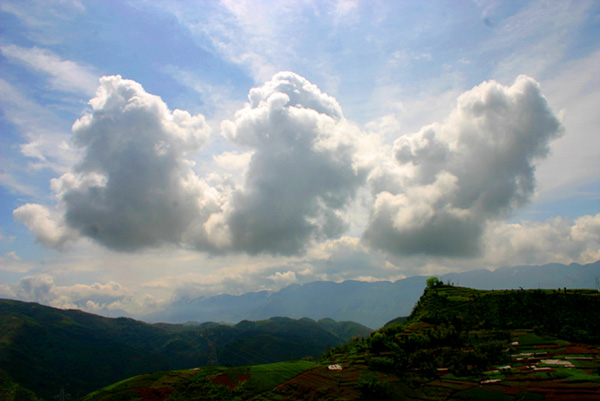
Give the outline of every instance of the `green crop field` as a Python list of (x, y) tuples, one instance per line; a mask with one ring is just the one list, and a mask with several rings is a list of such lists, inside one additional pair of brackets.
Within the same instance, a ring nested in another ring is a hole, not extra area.
[[(371, 334), (368, 338), (356, 339), (325, 352), (319, 362), (301, 361), (230, 367), (209, 367), (138, 377), (118, 383), (87, 397), (84, 401), (132, 400), (136, 401), (241, 400), (267, 401), (276, 400), (400, 400), (463, 401), (470, 400), (523, 401), (587, 399), (600, 401), (600, 349), (598, 320), (590, 318), (600, 307), (596, 293), (581, 291), (534, 290), (504, 291), (479, 291), (466, 288), (439, 285), (426, 291), (406, 321), (393, 323)], [(328, 370), (328, 364), (340, 364), (343, 370)]]
[(473, 388), (456, 393), (451, 400), (479, 401), (509, 401), (513, 400), (513, 398), (503, 393), (479, 387), (475, 387)]
[(222, 371), (234, 383), (239, 383), (242, 377), (247, 379), (240, 384), (240, 390), (246, 395), (252, 395), (261, 393), (269, 390), (287, 381), (308, 370), (321, 365), (308, 361), (294, 361), (292, 362), (285, 362), (245, 367), (226, 368)]
[(237, 367), (213, 367), (167, 372), (161, 372), (148, 375), (141, 375), (118, 382), (88, 395), (81, 401), (137, 400), (147, 400), (149, 394), (162, 394), (170, 399), (185, 399), (186, 396), (181, 396), (177, 394), (189, 394), (193, 391), (197, 393), (204, 392), (209, 393), (221, 384), (225, 393), (226, 386), (233, 390), (229, 393), (232, 399), (244, 399), (268, 391), (308, 370), (322, 365), (308, 361), (292, 361), (261, 365)]

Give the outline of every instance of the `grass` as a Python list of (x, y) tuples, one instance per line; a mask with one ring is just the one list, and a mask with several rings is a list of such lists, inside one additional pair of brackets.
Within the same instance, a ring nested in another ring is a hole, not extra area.
[(295, 361), (293, 362), (285, 362), (247, 367), (233, 368), (228, 369), (224, 372), (235, 382), (239, 374), (249, 374), (249, 380), (244, 386), (253, 394), (257, 394), (271, 389), (291, 379), (308, 370), (321, 365), (308, 361)]
[(455, 287), (451, 286), (447, 287), (445, 286), (436, 289), (439, 295), (446, 297), (449, 301), (460, 302), (468, 301), (474, 293), (472, 289), (464, 287)]
[(572, 360), (568, 358), (570, 357), (565, 357), (565, 359), (570, 360), (573, 365), (578, 368), (585, 369), (591, 369), (600, 368), (600, 361), (598, 360)]
[(510, 401), (514, 398), (504, 393), (480, 387), (475, 387), (470, 389), (458, 392), (450, 400), (480, 401)]
[[(294, 361), (252, 366), (226, 368), (222, 367), (209, 367), (196, 370), (186, 370), (167, 372), (159, 372), (148, 375), (141, 375), (118, 382), (92, 393), (85, 397), (82, 401), (92, 401), (125, 399), (132, 400), (136, 398), (134, 393), (129, 392), (130, 389), (166, 387), (173, 388), (187, 382), (199, 382), (205, 379), (212, 379), (224, 374), (234, 383), (239, 383), (236, 392), (245, 398), (268, 391), (308, 370), (322, 365), (308, 361)], [(239, 380), (242, 375), (248, 375), (247, 381)]]
[(545, 379), (565, 379), (572, 382), (596, 382), (600, 383), (600, 375), (596, 374), (590, 374), (580, 369), (574, 368), (553, 367), (553, 372), (540, 372), (536, 373), (537, 377)]
[(458, 302), (467, 301), (468, 299), (467, 297), (460, 295), (453, 295), (445, 297), (447, 298), (447, 299), (454, 302)]
[(547, 353), (554, 354), (562, 352), (566, 351), (565, 350), (564, 348), (533, 348), (523, 347), (519, 349), (519, 353)]
[(222, 372), (224, 368), (219, 368), (214, 366), (210, 366), (208, 367), (204, 367), (200, 368), (197, 370), (193, 370), (191, 371), (196, 373), (189, 380), (193, 382), (201, 380), (209, 376), (218, 374)]
[(450, 390), (456, 392), (463, 391), (479, 385), (471, 382), (459, 381), (448, 379), (442, 378), (444, 379), (439, 379), (428, 384), (432, 387), (442, 387)]
[(444, 379), (448, 380), (452, 380), (468, 382), (475, 382), (478, 380), (479, 376), (455, 376), (455, 375), (451, 373), (444, 376)]
[(83, 400), (84, 401), (94, 400), (96, 396), (110, 392), (112, 392), (118, 389), (123, 388), (123, 389), (128, 388), (131, 382), (135, 382), (138, 379), (148, 375), (140, 375), (120, 381), (93, 392), (87, 395)]
[[(530, 332), (526, 334), (520, 336), (515, 339), (519, 341), (520, 345), (525, 347), (529, 346), (550, 345), (569, 345), (571, 344), (567, 341), (560, 340), (553, 337), (545, 336), (540, 336)], [(536, 350), (536, 352), (544, 352), (541, 350)]]
[(484, 372), (484, 373), (486, 380), (490, 380), (495, 379), (505, 380), (506, 379), (506, 375), (502, 373), (488, 372)]
[(521, 401), (532, 401), (545, 400), (546, 398), (544, 394), (537, 393), (531, 392), (520, 392), (516, 394), (516, 398), (514, 399)]
[(589, 374), (584, 371), (580, 369), (572, 368), (564, 368), (560, 367), (554, 369), (559, 376), (567, 378), (570, 381), (587, 381), (585, 382), (593, 381), (600, 382), (600, 375), (596, 374)]
[[(369, 353), (368, 341), (336, 350), (332, 358), (343, 365), (344, 371), (329, 371), (325, 365), (308, 361), (284, 362), (242, 367), (208, 367), (155, 378), (154, 384), (149, 384), (146, 377), (137, 378), (137, 382), (156, 388), (158, 384), (176, 387), (171, 396), (179, 401), (189, 399), (183, 398), (197, 393), (187, 392), (188, 388), (211, 391), (221, 388), (227, 399), (235, 400), (344, 399), (356, 399), (362, 391), (384, 391), (394, 395), (394, 399), (445, 400), (465, 401), (474, 400), (508, 401), (527, 400), (534, 401), (543, 399), (557, 388), (569, 391), (569, 396), (585, 397), (588, 393), (600, 390), (600, 360), (575, 360), (575, 369), (552, 365), (550, 372), (539, 372), (523, 367), (524, 361), (508, 360), (509, 354), (536, 353), (546, 353), (554, 359), (568, 359), (566, 351), (573, 355), (597, 355), (584, 343), (571, 343), (554, 337), (536, 334), (533, 328), (518, 320), (510, 320), (516, 322), (507, 326), (481, 325), (463, 326), (470, 340), (466, 343), (476, 348), (480, 343), (501, 341), (507, 357), (490, 360), (488, 365), (473, 365), (475, 369), (467, 368), (464, 372), (480, 372), (472, 376), (459, 377), (449, 374), (438, 377), (421, 375), (420, 371), (407, 371), (404, 376), (398, 377), (389, 372), (377, 372), (369, 370), (367, 362), (369, 358), (381, 356), (377, 353)], [(454, 287), (441, 287), (436, 296), (430, 295), (433, 312), (424, 307), (416, 312), (430, 317), (429, 321), (410, 320), (410, 326), (387, 327), (384, 333), (391, 341), (400, 338), (424, 336), (440, 320), (435, 308), (472, 299), (480, 302), (481, 294), (488, 294), (486, 301), (504, 296), (504, 292), (476, 292), (472, 290)], [(512, 369), (492, 373), (478, 371), (499, 364), (511, 365)], [(457, 326), (466, 321), (464, 313), (468, 310), (459, 305), (455, 308), (459, 313)], [(374, 383), (379, 386), (365, 387), (367, 373), (375, 377)], [(127, 383), (119, 382), (114, 388), (121, 391), (128, 391)], [(498, 383), (481, 385), (481, 380), (500, 379)], [(538, 292), (520, 294), (527, 300)], [(538, 359), (527, 364), (545, 365)], [(390, 351), (381, 355), (389, 357), (394, 354)], [(464, 352), (475, 352), (470, 348), (462, 348)], [(468, 365), (470, 360), (465, 358), (464, 363)], [(510, 345), (517, 340), (520, 345)], [(105, 401), (98, 398), (90, 401)], [(183, 385), (177, 386), (178, 379)], [(486, 318), (485, 310), (481, 315)]]
[[(546, 392), (537, 392), (527, 391), (527, 387), (521, 387), (526, 383), (532, 382), (557, 383), (571, 383), (574, 393), (583, 396), (579, 391), (584, 391), (587, 384), (600, 383), (600, 373), (596, 370), (600, 365), (600, 361), (595, 360), (573, 360), (575, 368), (568, 368), (560, 366), (551, 366), (553, 372), (537, 372), (512, 369), (510, 375), (506, 371), (494, 372), (484, 372), (479, 376), (458, 377), (451, 374), (445, 375), (440, 383), (431, 382), (429, 386), (436, 386), (448, 388), (448, 383), (456, 383), (456, 387), (466, 384), (471, 384), (474, 388), (460, 390), (456, 388), (454, 394), (448, 398), (443, 398), (456, 401), (467, 400), (496, 400), (500, 401), (515, 400), (529, 400), (533, 401), (545, 399)], [(564, 346), (568, 346), (572, 343), (554, 337), (537, 335), (530, 329), (510, 330), (512, 341), (518, 340), (520, 345), (514, 346), (515, 353), (532, 352), (532, 353), (547, 352), (556, 359), (569, 359), (567, 355), (562, 354), (565, 350)], [(475, 342), (480, 338), (484, 338), (495, 335), (494, 331), (470, 331), (470, 338)], [(503, 381), (495, 385), (486, 385), (480, 386), (479, 381), (489, 379), (499, 379)], [(513, 360), (510, 364), (515, 368), (522, 364)], [(506, 391), (509, 387), (512, 391)], [(437, 399), (434, 397), (426, 399)], [(517, 389), (517, 393), (512, 392)]]

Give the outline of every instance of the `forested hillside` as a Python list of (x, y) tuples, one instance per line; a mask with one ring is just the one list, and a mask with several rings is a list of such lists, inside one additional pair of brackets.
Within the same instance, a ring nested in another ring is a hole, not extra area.
[(152, 325), (126, 318), (111, 319), (74, 310), (62, 310), (18, 301), (0, 300), (0, 388), (7, 387), (14, 394), (18, 389), (30, 390), (49, 401), (60, 392), (61, 386), (67, 386), (73, 397), (82, 396), (92, 390), (131, 376), (153, 372), (210, 365), (241, 365), (267, 363), (306, 357), (318, 357), (325, 349), (342, 344), (350, 337), (368, 334), (371, 330), (356, 323), (331, 321), (319, 323), (309, 319), (274, 318), (256, 322), (244, 321), (232, 326), (213, 323), (193, 325), (157, 324)]
[(135, 400), (173, 401), (182, 400), (342, 400), (483, 400), (600, 400), (600, 319), (596, 316), (600, 306), (600, 293), (592, 290), (533, 290), (487, 291), (444, 285), (438, 280), (427, 288), (408, 319), (395, 321), (362, 339), (357, 338), (325, 352), (318, 363), (303, 361), (233, 368), (222, 367), (159, 373), (123, 381), (89, 395), (84, 401)]
[[(331, 282), (313, 282), (300, 285), (295, 284), (275, 292), (262, 291), (235, 296), (229, 295), (221, 295), (210, 297), (185, 297), (178, 300), (165, 309), (144, 317), (145, 321), (182, 322), (191, 320), (204, 321), (237, 322), (243, 320), (259, 320), (277, 316), (284, 316), (297, 319), (307, 317), (317, 320), (325, 318), (331, 318), (338, 321), (348, 320), (357, 322), (373, 328), (379, 328), (389, 321), (399, 316), (408, 316), (421, 295), (425, 284), (426, 276), (415, 276), (392, 282), (387, 281), (371, 282), (347, 281), (339, 283)], [(600, 261), (584, 265), (575, 264), (565, 265), (556, 263), (539, 266), (520, 266), (502, 267), (492, 271), (483, 269), (458, 273), (450, 273), (439, 278), (445, 282), (483, 290), (517, 289), (521, 288), (528, 289), (582, 288), (593, 289), (596, 284), (595, 278), (600, 277)]]

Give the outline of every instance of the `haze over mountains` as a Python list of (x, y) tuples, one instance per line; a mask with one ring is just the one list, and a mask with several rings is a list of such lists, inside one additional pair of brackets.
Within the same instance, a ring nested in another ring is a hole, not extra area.
[[(69, 382), (71, 387), (79, 396), (110, 383), (142, 373), (210, 365), (248, 365), (301, 359), (306, 356), (316, 357), (329, 347), (343, 344), (358, 335), (367, 336), (372, 330), (354, 322), (376, 329), (399, 316), (408, 316), (424, 293), (426, 276), (417, 276), (393, 282), (369, 282), (347, 281), (342, 283), (318, 282), (290, 286), (274, 294), (266, 291), (237, 296), (223, 295), (214, 297), (180, 300), (164, 311), (158, 311), (152, 318), (163, 321), (205, 321), (198, 324), (149, 324), (125, 318), (111, 319), (75, 310), (62, 310), (19, 301), (0, 300), (0, 382), (5, 379), (3, 386), (20, 386), (50, 400), (60, 389), (61, 383)], [(596, 288), (600, 277), (600, 261), (586, 265), (551, 265), (507, 267), (493, 271), (481, 270), (440, 276), (442, 280), (456, 285), (444, 287), (451, 291), (474, 291), (463, 287), (472, 286), (484, 289), (525, 288), (551, 288), (547, 295), (568, 293), (555, 289)], [(597, 330), (587, 328), (591, 324), (597, 324), (597, 319), (587, 319), (593, 312), (579, 313), (570, 324), (564, 316), (568, 308), (561, 304), (562, 315), (549, 313), (546, 301), (539, 300), (536, 306), (541, 311), (528, 313), (534, 317), (541, 315), (566, 333), (578, 327), (596, 336)], [(524, 314), (508, 307), (509, 316), (502, 319), (515, 322), (510, 316), (522, 318)], [(490, 313), (486, 305), (477, 304), (478, 313)], [(234, 325), (223, 325), (209, 320), (240, 322)], [(489, 292), (501, 296), (506, 291)], [(449, 316), (449, 311), (444, 313), (431, 316)], [(597, 310), (587, 304), (586, 309)], [(382, 328), (384, 333), (392, 325)], [(530, 322), (523, 327), (535, 325)], [(439, 305), (446, 307), (445, 301)]]
[[(393, 282), (384, 281), (373, 282), (346, 281), (341, 283), (327, 282), (314, 282), (301, 285), (291, 285), (277, 292), (262, 291), (235, 296), (229, 295), (179, 299), (163, 310), (141, 318), (153, 322), (175, 322), (198, 321), (238, 322), (245, 319), (254, 320), (265, 319), (275, 316), (284, 316), (298, 319), (304, 317), (314, 319), (331, 318), (338, 321), (351, 320), (376, 329), (398, 316), (407, 316), (423, 292), (427, 276), (415, 276)], [(445, 282), (452, 282), (458, 285), (481, 289), (558, 288), (596, 288), (596, 278), (600, 276), (600, 261), (585, 265), (576, 264), (566, 265), (556, 263), (539, 266), (525, 266), (503, 267), (494, 271), (478, 270), (460, 273), (451, 273), (438, 277)]]
[[(403, 322), (391, 323), (363, 338), (356, 337), (342, 345), (327, 349), (317, 361), (304, 360), (247, 366), (212, 366), (143, 375), (119, 381), (84, 397), (81, 401), (184, 401), (195, 400), (228, 401), (232, 400), (323, 401), (392, 400), (396, 401), (485, 400), (519, 401), (528, 400), (600, 400), (600, 347), (600, 321), (594, 318), (600, 308), (600, 293), (594, 289), (477, 290), (469, 288), (442, 284), (433, 280), (428, 282), (425, 290), (410, 315)], [(266, 323), (277, 326), (283, 321), (301, 323), (305, 329), (299, 331), (307, 340), (313, 336), (306, 318), (296, 321), (278, 317)], [(245, 321), (236, 326), (252, 326), (254, 322)], [(251, 341), (246, 343), (260, 347), (262, 342)], [(265, 349), (276, 348), (273, 342)], [(258, 349), (245, 347), (245, 352)]]
[(352, 322), (338, 322), (326, 318), (317, 322), (309, 319), (296, 320), (282, 317), (256, 321), (243, 321), (235, 325), (222, 325), (210, 322), (194, 325), (149, 324), (126, 318), (107, 318), (75, 310), (63, 310), (25, 302), (0, 299), (0, 400), (14, 401), (33, 400), (22, 395), (5, 398), (6, 392), (13, 392), (11, 381), (51, 401), (63, 385), (67, 385), (74, 398), (78, 398), (95, 389), (135, 375), (167, 370), (185, 369), (209, 365), (248, 365), (300, 359), (306, 357), (318, 357), (328, 348), (345, 343), (353, 337), (369, 335), (371, 329)]

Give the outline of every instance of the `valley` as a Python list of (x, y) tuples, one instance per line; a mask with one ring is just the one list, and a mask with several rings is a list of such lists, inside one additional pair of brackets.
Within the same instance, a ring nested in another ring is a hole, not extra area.
[(209, 322), (201, 324), (149, 324), (126, 318), (107, 318), (75, 310), (62, 310), (31, 303), (0, 299), (0, 389), (7, 395), (0, 400), (23, 400), (26, 394), (50, 400), (64, 387), (74, 400), (92, 391), (128, 377), (157, 372), (213, 365), (234, 366), (271, 363), (308, 357), (318, 358), (324, 350), (344, 343), (353, 337), (369, 335), (372, 329), (352, 322), (338, 322), (328, 319), (319, 321), (278, 317), (257, 321), (243, 321), (233, 326)]
[(255, 365), (202, 367), (137, 376), (89, 394), (83, 401), (136, 400), (152, 401), (201, 400), (503, 400), (547, 400), (600, 399), (600, 321), (597, 316), (600, 305), (600, 293), (593, 290), (525, 290), (487, 291), (440, 284), (427, 288), (408, 318), (391, 323), (365, 337), (356, 337), (323, 353), (320, 358)]

